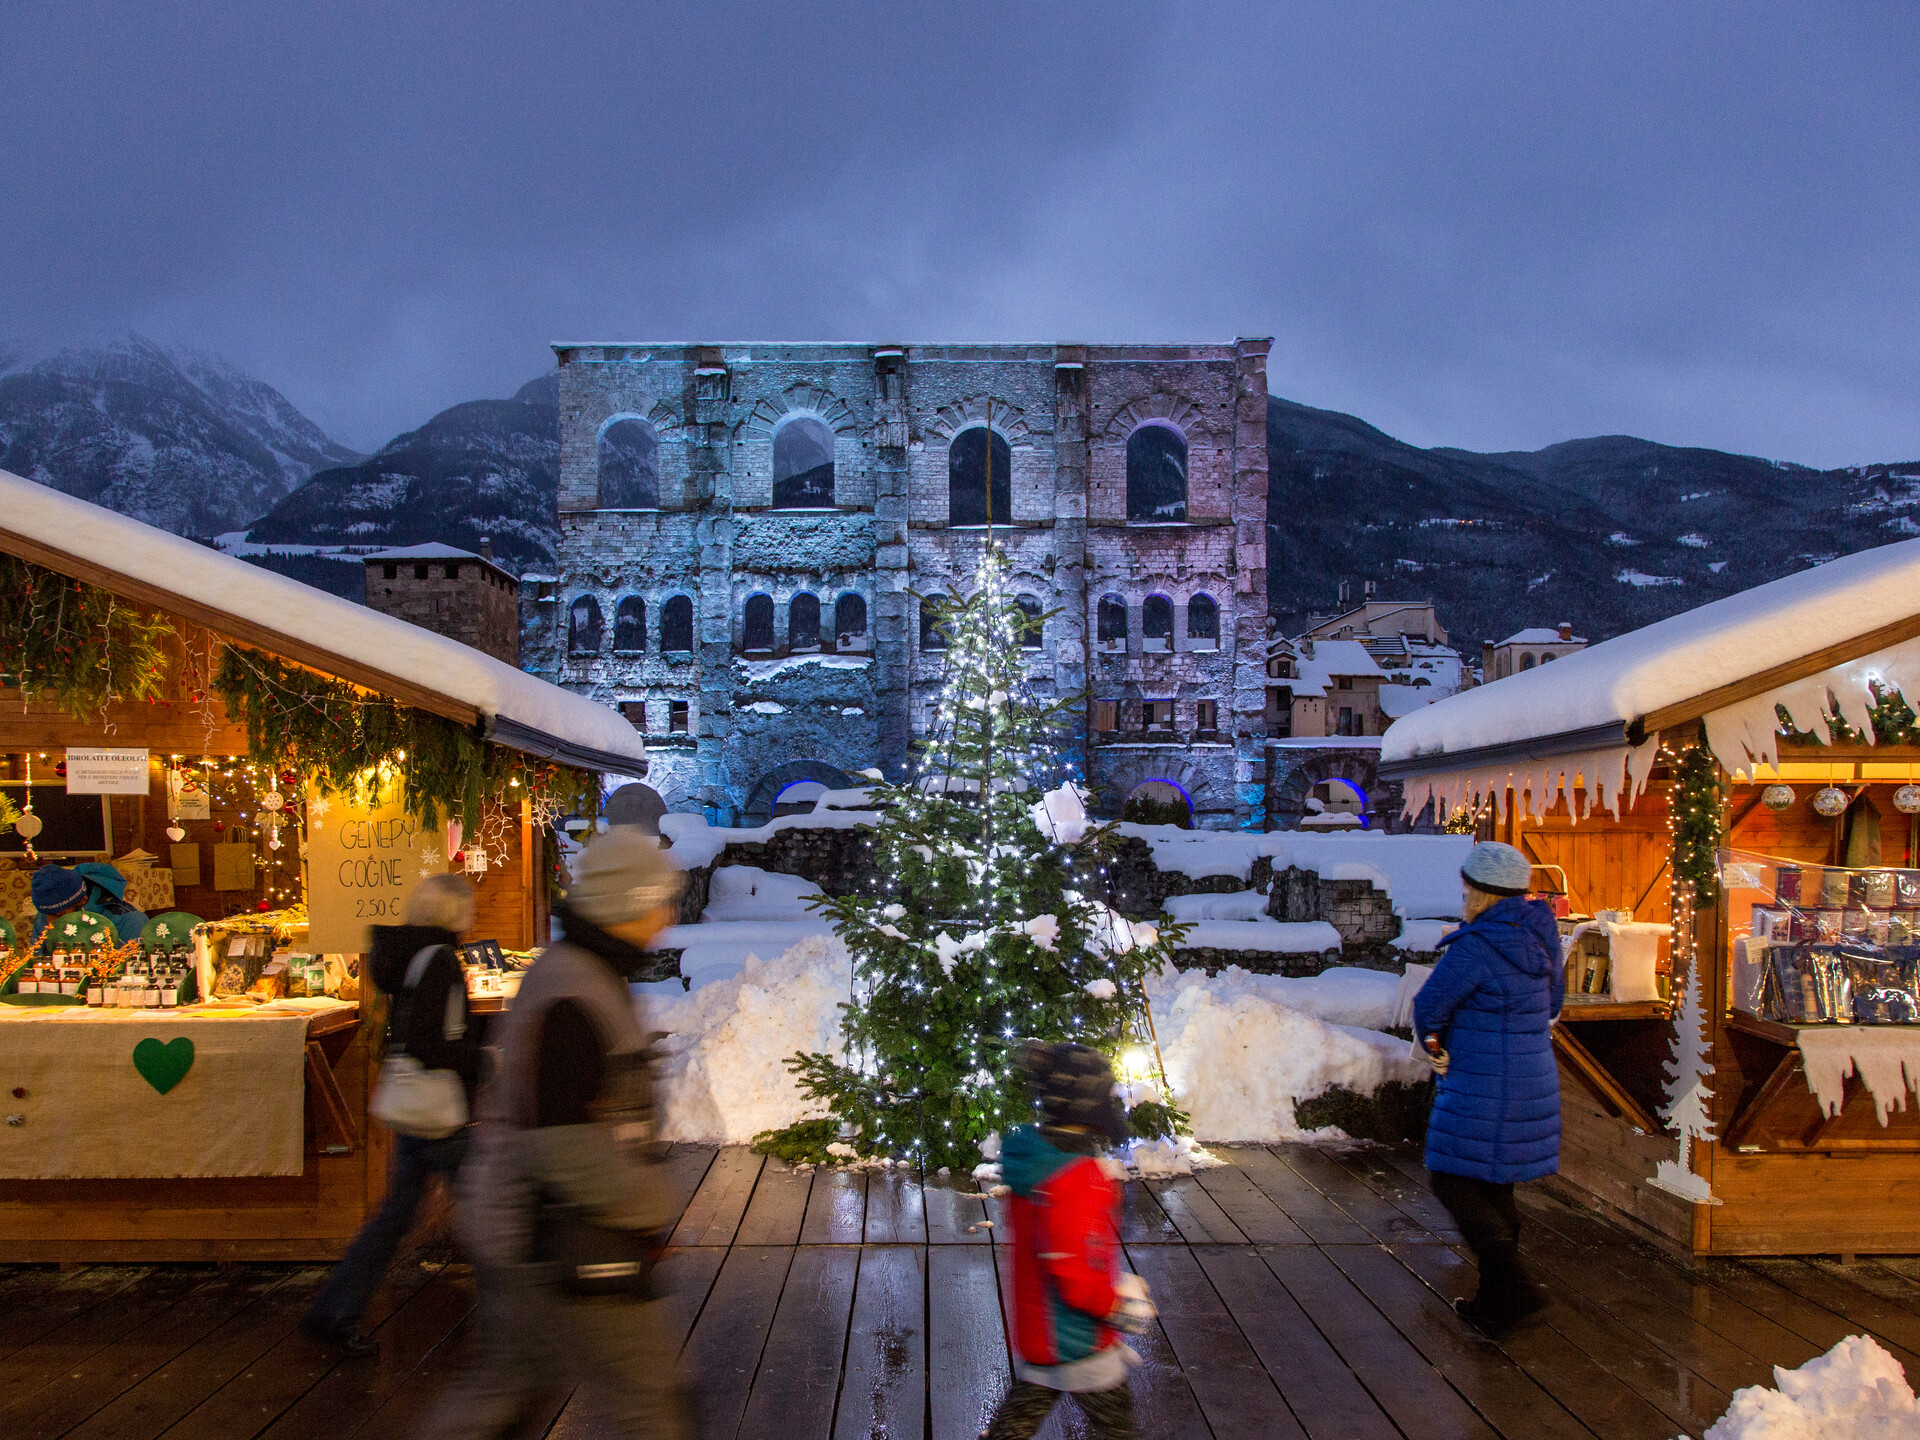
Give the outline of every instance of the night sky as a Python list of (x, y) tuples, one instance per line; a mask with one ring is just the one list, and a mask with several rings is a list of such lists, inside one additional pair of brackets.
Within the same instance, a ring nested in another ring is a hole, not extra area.
[(1220, 340), (1271, 333), (1274, 393), (1358, 415), (1411, 442), (1505, 450), (1618, 431), (1823, 465), (1920, 457), (1920, 8), (1909, 5), (1063, 5), (528, 4), (120, 5), (0, 0), (0, 337), (30, 351), (131, 331), (221, 354), (270, 380), (344, 443), (369, 449), (454, 401), (507, 393), (550, 366), (552, 340)]

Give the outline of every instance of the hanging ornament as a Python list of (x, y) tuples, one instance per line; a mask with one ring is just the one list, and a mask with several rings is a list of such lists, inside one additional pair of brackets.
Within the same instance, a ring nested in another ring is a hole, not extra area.
[(55, 769), (57, 775), (64, 778), (68, 773), (68, 765), (63, 761), (56, 764)]
[(27, 811), (15, 822), (14, 829), (24, 838), (30, 840), (39, 834), (43, 828), (43, 820), (31, 811)]
[(488, 855), (484, 848), (476, 846), (470, 848), (465, 852), (464, 867), (467, 874), (485, 874), (489, 867)]
[(257, 912), (264, 913), (270, 910), (271, 904), (269, 900), (263, 899), (256, 903), (255, 907)]
[(281, 848), (282, 842), (278, 834), (276, 833), (269, 836), (266, 843), (270, 849), (275, 850)]
[(1897, 789), (1892, 798), (1893, 805), (1900, 813), (1912, 815), (1920, 812), (1920, 785), (1908, 784)]
[(1774, 784), (1766, 787), (1761, 794), (1762, 803), (1769, 809), (1777, 812), (1787, 809), (1793, 804), (1796, 797), (1792, 788), (1784, 784)]
[(1811, 802), (1814, 809), (1819, 815), (1828, 818), (1837, 817), (1845, 811), (1850, 803), (1850, 798), (1845, 790), (1830, 785), (1817, 792)]
[(287, 770), (280, 773), (277, 779), (281, 789), (291, 789), (299, 785), (299, 777), (297, 773), (291, 770)]
[(171, 842), (178, 843), (184, 840), (186, 833), (183, 827), (176, 824), (168, 826), (165, 832)]
[(270, 812), (277, 812), (283, 809), (286, 803), (286, 797), (277, 790), (271, 790), (260, 796), (260, 804), (262, 808)]
[(216, 820), (213, 824), (214, 833), (223, 833), (226, 827), (225, 821)]

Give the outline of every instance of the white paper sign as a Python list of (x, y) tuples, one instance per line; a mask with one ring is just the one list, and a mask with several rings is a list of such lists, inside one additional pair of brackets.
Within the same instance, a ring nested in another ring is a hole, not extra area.
[(84, 749), (68, 748), (65, 753), (67, 770), (66, 789), (68, 794), (119, 794), (146, 795), (149, 788), (149, 751), (145, 749)]

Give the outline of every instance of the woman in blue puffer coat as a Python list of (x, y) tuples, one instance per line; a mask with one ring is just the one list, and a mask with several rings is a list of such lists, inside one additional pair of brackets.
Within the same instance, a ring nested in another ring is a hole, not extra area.
[(1561, 1120), (1558, 1073), (1550, 1033), (1564, 996), (1564, 972), (1557, 925), (1549, 904), (1526, 900), (1532, 866), (1521, 852), (1503, 843), (1475, 844), (1461, 872), (1465, 888), (1463, 925), (1443, 940), (1444, 952), (1413, 1002), (1415, 1032), (1441, 1073), (1427, 1132), (1426, 1161), (1435, 1194), (1451, 1213), (1479, 1263), (1480, 1289), (1472, 1299), (1455, 1302), (1462, 1317), (1488, 1333), (1502, 1333), (1546, 1308), (1546, 1291), (1527, 1276), (1519, 1254), (1520, 1221), (1513, 1185), (1554, 1173), (1558, 1167)]

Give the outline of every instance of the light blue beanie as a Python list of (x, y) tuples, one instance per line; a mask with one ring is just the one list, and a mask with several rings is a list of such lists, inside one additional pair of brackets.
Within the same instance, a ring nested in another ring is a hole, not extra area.
[(1481, 842), (1473, 846), (1461, 871), (1463, 878), (1477, 889), (1497, 895), (1508, 896), (1524, 894), (1531, 888), (1532, 866), (1523, 853), (1514, 847), (1500, 842)]

